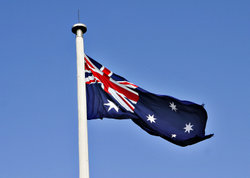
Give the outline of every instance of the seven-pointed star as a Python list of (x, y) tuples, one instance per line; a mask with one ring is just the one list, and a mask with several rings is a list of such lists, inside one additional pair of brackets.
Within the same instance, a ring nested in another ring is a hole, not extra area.
[(172, 134), (171, 136), (172, 138), (176, 138), (176, 134)]
[(117, 113), (119, 110), (119, 109), (114, 103), (109, 100), (108, 99), (108, 103), (104, 103), (104, 105), (109, 106), (108, 111), (108, 113), (111, 109), (115, 109)]
[(192, 132), (193, 128), (192, 129), (193, 125), (192, 126), (190, 122), (189, 124), (185, 124), (185, 126), (186, 127), (182, 128), (186, 130), (184, 131), (190, 133), (191, 130)]
[(175, 104), (174, 103), (173, 101), (172, 104), (171, 102), (169, 106), (172, 110), (173, 111), (177, 112), (176, 111), (178, 110)]
[(155, 115), (150, 115), (150, 114), (146, 117), (148, 118), (147, 121), (150, 121), (152, 123), (156, 123), (155, 120), (158, 120), (153, 116)]

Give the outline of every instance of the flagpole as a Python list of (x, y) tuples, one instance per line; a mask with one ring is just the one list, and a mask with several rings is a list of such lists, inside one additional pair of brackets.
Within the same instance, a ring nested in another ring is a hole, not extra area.
[(78, 23), (74, 25), (73, 24), (72, 31), (75, 35), (76, 33), (76, 45), (77, 67), (77, 84), (78, 106), (78, 133), (79, 155), (79, 178), (89, 178), (89, 167), (88, 148), (88, 143), (87, 122), (87, 117), (86, 96), (86, 92), (85, 75), (84, 54), (84, 48), (83, 35), (87, 30), (87, 29), (86, 25), (79, 23)]

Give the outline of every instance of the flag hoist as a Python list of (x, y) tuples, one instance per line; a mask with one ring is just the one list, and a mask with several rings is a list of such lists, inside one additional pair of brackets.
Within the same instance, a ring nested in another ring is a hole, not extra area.
[(83, 35), (87, 30), (87, 29), (86, 25), (79, 23), (78, 23), (74, 25), (73, 24), (72, 31), (76, 36), (76, 45), (77, 67), (77, 84), (78, 106), (78, 130), (79, 152), (79, 178), (89, 178), (89, 167), (88, 148), (88, 142), (87, 121), (87, 117), (86, 96), (86, 92), (85, 75), (84, 54), (84, 48)]

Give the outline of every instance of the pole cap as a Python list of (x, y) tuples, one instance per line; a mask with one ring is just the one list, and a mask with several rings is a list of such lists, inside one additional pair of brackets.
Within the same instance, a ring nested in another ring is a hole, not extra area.
[(81, 23), (76, 23), (78, 24), (74, 24), (72, 28), (72, 32), (75, 34), (76, 34), (78, 29), (81, 29), (83, 33), (84, 34), (87, 30), (87, 29), (86, 25)]

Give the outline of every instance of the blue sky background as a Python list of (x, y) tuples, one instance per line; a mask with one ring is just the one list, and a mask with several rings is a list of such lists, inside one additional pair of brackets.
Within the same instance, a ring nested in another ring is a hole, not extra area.
[(171, 1), (165, 0), (144, 1), (140, 0), (73, 0), (67, 1), (39, 0), (1, 0), (0, 5), (0, 79), (1, 83), (0, 92), (0, 178), (78, 178), (78, 170), (77, 105), (75, 37), (71, 32), (72, 25), (77, 22), (77, 8), (81, 9), (81, 20), (88, 26), (88, 31), (85, 35), (85, 49), (86, 53), (116, 73), (147, 90), (159, 94), (164, 94), (199, 103), (204, 103), (209, 115), (206, 132), (216, 134), (213, 138), (185, 148), (179, 147), (157, 137), (149, 135), (129, 120), (117, 120), (109, 119), (88, 121), (89, 139), (90, 178), (164, 178), (168, 177), (221, 178), (250, 177), (250, 141), (249, 137), (250, 119), (250, 78), (250, 10), (250, 0), (212, 0), (208, 1), (188, 0)]

